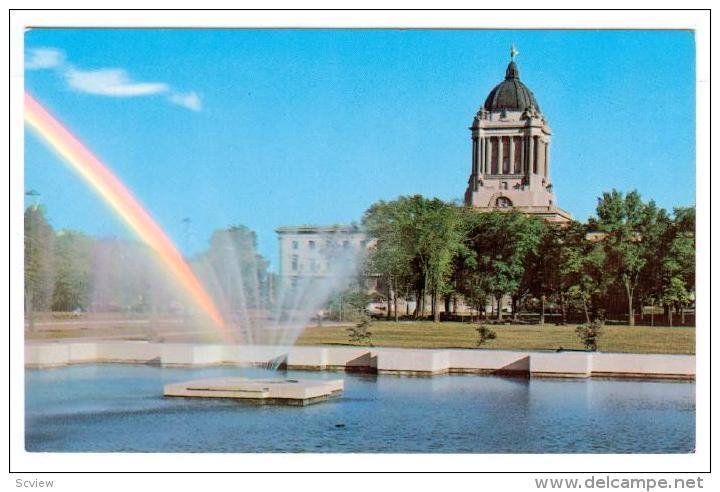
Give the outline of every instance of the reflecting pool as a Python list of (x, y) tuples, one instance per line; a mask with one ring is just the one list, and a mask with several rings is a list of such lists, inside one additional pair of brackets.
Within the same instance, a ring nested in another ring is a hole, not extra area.
[[(421, 378), (296, 371), (274, 372), (253, 368), (166, 368), (144, 365), (102, 365), (72, 366), (54, 369), (26, 370), (26, 450), (40, 452), (246, 452), (495, 453), (689, 453), (695, 448), (695, 384), (691, 382), (586, 379), (582, 380), (529, 379), (452, 375)], [(339, 398), (309, 407), (263, 406), (225, 400), (162, 398), (164, 383), (221, 376), (345, 379), (345, 393)]]

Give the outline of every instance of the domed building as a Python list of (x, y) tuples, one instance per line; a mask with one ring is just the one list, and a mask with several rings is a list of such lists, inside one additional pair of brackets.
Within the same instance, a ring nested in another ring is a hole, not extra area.
[(520, 74), (514, 59), (516, 53), (513, 47), (511, 51), (511, 60), (506, 70), (505, 79), (492, 89), (474, 119), (470, 129), (472, 133), (472, 166), (465, 197), (465, 204), (481, 210), (508, 210), (515, 209), (521, 212), (540, 216), (551, 222), (564, 222), (573, 219), (569, 213), (557, 207), (550, 178), (549, 151), (551, 130), (532, 91), (520, 79)]

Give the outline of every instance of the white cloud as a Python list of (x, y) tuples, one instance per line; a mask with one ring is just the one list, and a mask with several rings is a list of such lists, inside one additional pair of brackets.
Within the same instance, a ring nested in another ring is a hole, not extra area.
[(166, 94), (169, 102), (193, 111), (201, 111), (202, 107), (200, 96), (195, 92), (178, 92), (165, 82), (146, 82), (133, 80), (123, 68), (106, 68), (91, 70), (78, 69), (66, 62), (64, 52), (55, 48), (34, 48), (26, 50), (25, 59), (25, 68), (29, 70), (52, 69), (62, 76), (70, 88), (83, 93), (113, 97), (133, 97)]
[(160, 82), (136, 82), (131, 80), (123, 69), (80, 70), (71, 68), (65, 71), (64, 75), (69, 86), (77, 91), (100, 95), (122, 97), (129, 97), (150, 95), (167, 92), (169, 88), (168, 84)]
[(201, 111), (202, 107), (200, 98), (196, 92), (192, 92), (188, 93), (173, 93), (168, 97), (169, 101), (173, 103), (194, 111)]
[(35, 70), (55, 68), (63, 64), (65, 60), (65, 56), (62, 51), (52, 48), (38, 48), (34, 49), (29, 49), (25, 55), (25, 69), (30, 70)]

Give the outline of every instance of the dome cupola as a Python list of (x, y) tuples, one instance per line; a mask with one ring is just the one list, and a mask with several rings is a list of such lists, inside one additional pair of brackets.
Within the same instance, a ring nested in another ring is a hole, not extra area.
[(512, 59), (506, 70), (505, 80), (492, 89), (485, 101), (484, 105), (484, 109), (488, 111), (524, 111), (530, 108), (540, 112), (539, 106), (533, 94), (526, 85), (521, 82), (518, 67)]
[(472, 141), (471, 170), (465, 194), (465, 204), (482, 211), (502, 210), (516, 210), (526, 214), (539, 216), (553, 222), (565, 222), (572, 219), (571, 215), (557, 207), (550, 177), (550, 158), (549, 153), (551, 130), (532, 92), (521, 82), (518, 68), (515, 61), (517, 50), (512, 46), (504, 80), (490, 91), (482, 107), (476, 113), (470, 128)]

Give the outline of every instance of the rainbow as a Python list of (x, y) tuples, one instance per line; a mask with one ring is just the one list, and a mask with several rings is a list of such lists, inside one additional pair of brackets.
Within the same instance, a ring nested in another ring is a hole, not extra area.
[(213, 322), (224, 340), (228, 342), (235, 342), (232, 334), (211, 297), (170, 239), (124, 184), (69, 131), (29, 94), (25, 92), (24, 105), (24, 121), (39, 134), (45, 142), (61, 156), (70, 166), (106, 203), (137, 236), (142, 241), (155, 251), (165, 268)]

